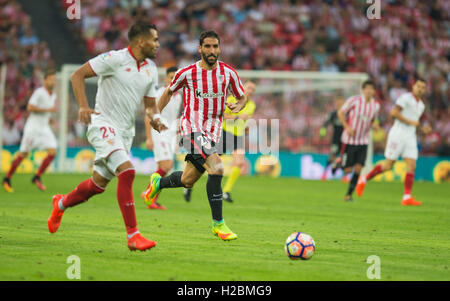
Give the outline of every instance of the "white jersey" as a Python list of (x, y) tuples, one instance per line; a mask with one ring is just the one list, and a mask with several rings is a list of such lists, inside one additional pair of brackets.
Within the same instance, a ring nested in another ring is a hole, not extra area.
[[(418, 121), (422, 115), (425, 109), (425, 105), (421, 99), (417, 99), (413, 94), (409, 92), (401, 95), (397, 100), (395, 104), (402, 108), (401, 114), (406, 118), (412, 121)], [(398, 134), (404, 136), (415, 136), (416, 132), (416, 127), (405, 123), (397, 119), (395, 119), (393, 126), (390, 131), (390, 132)]]
[(156, 98), (156, 87), (158, 83), (158, 77), (156, 65), (148, 58), (139, 64), (129, 47), (116, 51), (112, 51), (101, 54), (94, 58), (89, 60), (89, 64), (97, 76), (99, 76), (96, 98), (95, 110), (101, 114), (98, 115), (92, 114), (92, 124), (105, 122), (114, 126), (122, 137), (133, 137), (135, 134), (135, 119), (137, 111), (144, 97), (149, 97)]
[[(28, 103), (41, 109), (49, 109), (55, 106), (56, 97), (55, 93), (50, 94), (45, 87), (40, 87), (34, 91)], [(42, 128), (44, 126), (49, 126), (49, 121), (52, 113), (48, 112), (31, 112), (27, 120), (25, 125), (24, 130), (25, 131), (38, 128)]]

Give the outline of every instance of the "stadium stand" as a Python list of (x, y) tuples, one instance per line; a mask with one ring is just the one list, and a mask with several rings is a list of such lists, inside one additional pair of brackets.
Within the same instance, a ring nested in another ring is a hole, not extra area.
[[(185, 65), (197, 60), (197, 36), (203, 29), (215, 29), (222, 38), (222, 59), (233, 63), (237, 69), (339, 72), (366, 72), (375, 79), (379, 93), (377, 97), (382, 103), (381, 124), (385, 133), (380, 132), (375, 143), (375, 152), (381, 152), (384, 148), (384, 137), (392, 122), (388, 114), (395, 100), (411, 83), (416, 74), (428, 79), (428, 92), (427, 98), (430, 109), (426, 117), (433, 127), (434, 132), (420, 140), (422, 152), (428, 154), (448, 154), (450, 143), (450, 87), (450, 2), (441, 0), (426, 2), (416, 0), (398, 1), (382, 1), (383, 22), (367, 19), (366, 14), (367, 4), (363, 1), (339, 0), (280, 1), (258, 0), (202, 1), (99, 0), (81, 2), (82, 18), (77, 22), (69, 22), (73, 32), (83, 40), (89, 57), (111, 49), (118, 49), (127, 46), (126, 32), (129, 26), (136, 19), (147, 19), (156, 24), (159, 30), (161, 46), (157, 59), (158, 66)], [(306, 93), (301, 98), (288, 103), (281, 97), (257, 97), (258, 107), (254, 118), (282, 118), (280, 147), (293, 151), (326, 151), (327, 141), (320, 139), (317, 131), (327, 114), (321, 114), (319, 118), (307, 116), (317, 116), (313, 94)], [(33, 48), (34, 57), (41, 55), (51, 56), (44, 42), (36, 43), (38, 39), (32, 35), (32, 29), (27, 27), (27, 18), (14, 1), (1, 0), (3, 14), (14, 13), (21, 16), (9, 24), (16, 30), (5, 30), (8, 22), (2, 21), (2, 43), (0, 49), (8, 48), (5, 42), (18, 44), (25, 49)], [(9, 80), (31, 86), (34, 76), (24, 77), (39, 67), (34, 59), (27, 57), (28, 65), (18, 58), (11, 58), (2, 51), (2, 60), (24, 73), (18, 76), (9, 74)], [(26, 92), (16, 95), (17, 89), (8, 89), (7, 94), (14, 104), (7, 107), (20, 115), (27, 98)], [(65, 14), (67, 4), (61, 0), (61, 14)], [(25, 21), (17, 22), (20, 17)], [(313, 142), (305, 144), (306, 140)]]

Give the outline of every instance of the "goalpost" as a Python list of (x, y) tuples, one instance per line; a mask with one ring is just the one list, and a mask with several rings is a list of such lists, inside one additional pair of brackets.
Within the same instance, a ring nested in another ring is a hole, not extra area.
[[(288, 123), (296, 125), (291, 128), (287, 126), (280, 126), (280, 134), (285, 142), (285, 134), (281, 131), (289, 132), (290, 137), (286, 139), (301, 141), (301, 146), (297, 151), (307, 153), (323, 153), (328, 154), (330, 141), (328, 137), (324, 140), (318, 141), (316, 133), (326, 119), (332, 107), (332, 102), (338, 94), (346, 98), (359, 93), (362, 82), (369, 77), (366, 73), (300, 72), (245, 70), (237, 70), (242, 81), (251, 80), (256, 83), (256, 89), (254, 99), (260, 108), (254, 119), (260, 118), (267, 112), (268, 119), (275, 118), (280, 119), (280, 124)], [(77, 115), (78, 109), (70, 83), (70, 76), (81, 65), (65, 64), (58, 75), (59, 85), (58, 97), (60, 101), (59, 124), (59, 157), (57, 161), (57, 169), (60, 173), (73, 171), (73, 160), (68, 158), (67, 147), (90, 147), (84, 135), (85, 127), (77, 123)], [(86, 80), (86, 93), (90, 107), (94, 106), (98, 78), (91, 78)], [(136, 136), (133, 143), (133, 147), (141, 145), (145, 142), (145, 129), (142, 118), (136, 117)], [(369, 146), (365, 170), (371, 169), (373, 150), (372, 142)], [(158, 68), (160, 86), (164, 84), (165, 68)], [(143, 116), (143, 106), (140, 107), (139, 116)]]

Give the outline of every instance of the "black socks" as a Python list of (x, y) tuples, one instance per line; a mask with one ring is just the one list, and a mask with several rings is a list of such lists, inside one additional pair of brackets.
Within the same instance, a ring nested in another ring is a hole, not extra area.
[(165, 188), (171, 188), (180, 187), (184, 187), (184, 186), (181, 181), (181, 177), (183, 173), (182, 171), (176, 171), (172, 173), (169, 176), (161, 178), (160, 183), (160, 189)]
[(217, 221), (221, 221), (223, 219), (222, 214), (222, 186), (221, 188), (222, 175), (208, 175), (208, 179), (207, 182), (206, 187), (208, 198), (210, 204), (212, 215), (213, 220)]
[(355, 172), (352, 177), (351, 179), (347, 193), (347, 195), (349, 195), (351, 196), (357, 184), (360, 174), (358, 174)]

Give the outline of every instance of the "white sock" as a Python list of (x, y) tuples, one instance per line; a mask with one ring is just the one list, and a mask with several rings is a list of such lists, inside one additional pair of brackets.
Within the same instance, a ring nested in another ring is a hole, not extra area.
[(64, 197), (61, 197), (61, 198), (58, 203), (58, 206), (61, 211), (64, 211), (66, 209), (63, 205), (63, 201)]
[(410, 194), (406, 194), (403, 196), (403, 200), (405, 200), (411, 197), (411, 195)]
[(129, 234), (128, 233), (127, 238), (130, 239), (135, 235), (141, 232), (137, 231), (131, 234)]

